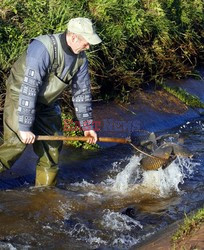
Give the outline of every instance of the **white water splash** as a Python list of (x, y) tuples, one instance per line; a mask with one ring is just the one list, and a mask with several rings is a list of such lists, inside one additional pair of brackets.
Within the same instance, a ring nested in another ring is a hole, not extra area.
[(181, 130), (188, 128), (190, 129), (194, 128), (195, 130), (195, 125), (199, 130), (200, 128), (203, 132), (204, 128), (204, 124), (203, 120), (197, 120), (199, 121), (194, 122), (196, 121), (188, 121), (187, 120), (186, 125), (184, 125), (180, 126), (180, 130), (179, 129), (180, 134), (182, 132)]
[[(102, 218), (97, 223), (97, 219), (95, 224), (99, 223), (100, 229), (93, 229), (88, 227), (82, 223), (77, 223), (72, 230), (68, 232), (69, 235), (77, 240), (86, 242), (86, 243), (90, 244), (90, 249), (94, 249), (100, 246), (104, 245), (114, 246), (119, 247), (117, 246), (128, 248), (136, 244), (139, 240), (135, 236), (135, 230), (142, 229), (143, 227), (139, 222), (135, 220), (124, 214), (106, 209), (103, 212)], [(106, 232), (111, 232), (110, 235)], [(106, 233), (104, 234), (104, 229)]]
[(140, 158), (136, 156), (133, 156), (128, 164), (123, 171), (119, 173), (116, 177), (112, 187), (113, 191), (124, 193), (130, 192), (136, 189), (144, 193), (151, 193), (152, 195), (156, 195), (161, 197), (165, 197), (169, 195), (173, 191), (179, 192), (179, 184), (183, 183), (185, 178), (190, 177), (196, 164), (191, 160), (187, 158), (181, 158), (179, 157), (173, 162), (165, 169), (160, 168), (159, 170), (155, 171), (154, 170), (150, 171), (144, 171), (142, 174), (142, 182), (138, 183), (141, 178), (141, 170), (139, 164)]
[(80, 241), (84, 241), (91, 245), (91, 248), (95, 248), (99, 246), (100, 245), (107, 245), (108, 242), (102, 239), (100, 236), (103, 233), (99, 230), (93, 229), (88, 228), (85, 224), (79, 223), (77, 223), (72, 230), (69, 231), (68, 234), (73, 237)]
[(140, 223), (140, 222), (124, 214), (122, 214), (118, 212), (111, 211), (107, 208), (104, 212), (101, 223), (105, 230), (107, 231), (111, 231), (113, 235), (112, 239), (109, 240), (109, 245), (116, 247), (120, 246), (121, 247), (125, 247), (125, 249), (127, 249), (134, 245), (138, 243), (139, 239), (138, 240), (135, 236), (135, 230), (142, 229), (143, 227)]
[(122, 249), (127, 249), (137, 244), (138, 242), (139, 244), (139, 239), (136, 239), (135, 237), (128, 235), (120, 235), (120, 237), (116, 237), (113, 242), (112, 244), (114, 248), (115, 247), (121, 246), (124, 248)]
[(153, 194), (157, 194), (158, 196), (165, 197), (169, 195), (172, 191), (176, 191), (179, 192), (178, 184), (183, 182), (183, 176), (182, 172), (179, 167), (175, 162), (173, 162), (165, 169), (164, 170), (160, 168), (158, 171), (145, 171), (143, 174), (144, 179), (143, 180), (142, 186), (145, 190), (145, 191)]
[(14, 246), (10, 243), (0, 243), (0, 249), (3, 250), (16, 250), (20, 249), (25, 250), (31, 249), (32, 247), (28, 245), (15, 244), (16, 246), (16, 247)]
[(79, 182), (71, 183), (71, 186), (78, 187), (94, 187), (94, 184), (88, 182), (84, 180), (81, 182)]
[(17, 250), (17, 248), (15, 248), (12, 244), (8, 243), (1, 243), (0, 245), (0, 249), (5, 250), (3, 249), (8, 250)]
[(117, 212), (109, 211), (111, 210), (108, 209), (104, 210), (104, 213), (101, 224), (108, 230), (119, 231), (121, 232), (130, 231), (134, 229), (136, 228), (134, 227), (138, 227), (142, 229), (143, 227), (139, 222), (124, 214)]
[(139, 161), (142, 159), (139, 157), (134, 155), (130, 160), (129, 165), (128, 163), (124, 170), (117, 175), (112, 187), (113, 192), (114, 191), (121, 192), (125, 192), (130, 188), (131, 184), (135, 184), (140, 176), (140, 171), (141, 171), (139, 167)]

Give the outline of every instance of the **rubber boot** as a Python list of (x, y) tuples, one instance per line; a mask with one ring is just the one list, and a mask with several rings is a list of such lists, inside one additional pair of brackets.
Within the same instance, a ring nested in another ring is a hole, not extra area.
[(58, 171), (58, 167), (53, 167), (51, 168), (37, 168), (36, 170), (36, 174), (35, 185), (36, 187), (47, 186), (55, 186), (57, 181), (56, 180), (57, 175)]
[[(62, 148), (62, 141), (35, 141), (33, 145), (34, 151), (37, 155), (39, 157), (36, 170), (36, 177), (35, 186), (54, 186), (56, 183), (56, 178), (58, 170), (59, 155)], [(38, 107), (38, 111), (36, 114), (34, 126), (34, 134), (39, 135), (62, 135), (62, 126), (61, 117), (58, 106), (52, 105), (54, 106), (50, 106), (46, 106)]]

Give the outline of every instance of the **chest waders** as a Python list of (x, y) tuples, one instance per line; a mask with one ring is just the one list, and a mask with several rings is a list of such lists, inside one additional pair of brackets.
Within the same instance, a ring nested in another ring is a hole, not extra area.
[[(61, 46), (59, 35), (58, 34), (50, 36), (42, 36), (35, 38), (43, 43), (49, 52), (52, 64), (52, 68), (45, 82), (44, 81), (40, 90), (37, 101), (35, 119), (33, 126), (33, 133), (37, 135), (39, 134), (44, 135), (62, 135), (62, 130), (61, 113), (59, 105), (57, 104), (57, 100), (63, 91), (68, 85), (67, 83), (70, 83), (72, 78), (82, 64), (83, 62), (83, 57), (80, 53), (74, 61), (61, 81), (59, 78), (64, 68), (64, 52)], [(3, 120), (4, 132), (4, 142), (0, 147), (0, 172), (10, 168), (21, 155), (24, 151), (26, 147), (26, 144), (22, 143), (19, 136), (18, 113), (18, 105), (20, 89), (23, 82), (25, 69), (26, 51), (16, 62), (13, 66), (9, 77), (6, 84), (7, 88), (6, 100), (5, 100)], [(54, 186), (56, 183), (56, 179), (58, 168), (59, 154), (62, 148), (62, 141), (36, 141), (33, 145), (34, 152), (37, 154), (38, 158), (36, 170), (36, 175), (35, 186)]]

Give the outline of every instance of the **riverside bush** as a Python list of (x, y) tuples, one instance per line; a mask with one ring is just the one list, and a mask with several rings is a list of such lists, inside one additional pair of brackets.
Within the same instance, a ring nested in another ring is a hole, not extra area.
[(61, 32), (65, 30), (66, 24), (70, 18), (81, 16), (85, 16), (91, 18), (96, 24), (97, 30), (103, 41), (102, 45), (94, 46), (94, 51), (88, 52), (92, 84), (101, 88), (99, 96), (114, 97), (121, 92), (132, 90), (142, 87), (144, 83), (159, 81), (163, 78), (169, 77), (178, 78), (185, 77), (191, 74), (198, 62), (202, 63), (204, 58), (204, 31), (203, 27), (204, 21), (203, 9), (204, 5), (203, 0), (156, 0), (152, 1), (144, 0), (76, 0), (72, 1), (62, 0), (1, 0), (0, 5), (0, 67), (1, 93), (5, 89), (3, 84), (11, 66), (21, 53), (25, 50), (30, 39), (41, 34)]
[[(78, 136), (84, 136), (84, 132), (81, 129), (73, 120), (74, 120), (74, 116), (72, 116), (69, 112), (69, 114), (62, 112), (62, 119), (63, 131), (63, 135), (68, 137), (71, 136), (71, 137)], [(87, 142), (79, 141), (64, 141), (64, 144), (70, 145), (76, 148), (81, 148), (89, 150), (96, 150), (100, 149), (100, 146), (97, 144), (88, 144)]]

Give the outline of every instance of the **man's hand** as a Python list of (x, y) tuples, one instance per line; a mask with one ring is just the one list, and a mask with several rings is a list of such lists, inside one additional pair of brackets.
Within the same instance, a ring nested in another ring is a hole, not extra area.
[(89, 131), (84, 131), (84, 136), (88, 137), (92, 137), (91, 138), (87, 140), (87, 143), (91, 144), (95, 144), (97, 140), (97, 135), (95, 131), (93, 130), (87, 130)]
[(22, 142), (26, 144), (30, 144), (34, 143), (35, 139), (35, 136), (32, 132), (28, 131), (19, 131), (20, 138)]

